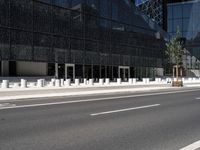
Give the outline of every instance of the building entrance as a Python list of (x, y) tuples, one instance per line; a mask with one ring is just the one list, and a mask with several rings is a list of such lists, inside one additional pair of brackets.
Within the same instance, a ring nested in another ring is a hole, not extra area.
[(130, 76), (130, 67), (126, 66), (119, 66), (118, 73), (119, 78), (123, 79), (121, 80), (124, 81), (128, 81), (128, 79)]
[(73, 82), (75, 78), (75, 65), (73, 64), (65, 64), (65, 78), (67, 79), (71, 79)]

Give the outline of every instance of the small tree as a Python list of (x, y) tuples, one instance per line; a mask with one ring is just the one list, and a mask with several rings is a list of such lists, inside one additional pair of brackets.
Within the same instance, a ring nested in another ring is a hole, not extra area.
[(173, 38), (167, 43), (166, 44), (167, 49), (166, 50), (166, 55), (168, 56), (168, 60), (170, 64), (174, 67), (175, 64), (176, 70), (176, 78), (178, 82), (179, 73), (178, 72), (179, 68), (182, 64), (184, 52), (183, 43), (181, 40), (180, 36), (180, 32), (178, 28), (177, 31), (177, 32), (174, 38)]

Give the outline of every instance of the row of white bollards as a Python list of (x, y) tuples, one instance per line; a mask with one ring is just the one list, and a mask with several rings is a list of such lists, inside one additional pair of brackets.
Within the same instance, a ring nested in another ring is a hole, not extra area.
[[(65, 79), (67, 80), (61, 79), (51, 79), (51, 80), (48, 85), (48, 86), (53, 87), (61, 87), (65, 86), (67, 87), (71, 86), (71, 79)], [(45, 79), (38, 79), (36, 83), (32, 82), (33, 83), (29, 83), (29, 87), (36, 87), (41, 88), (47, 86), (47, 81), (46, 83)], [(20, 83), (14, 83), (13, 87), (15, 88), (19, 88), (19, 87), (23, 88), (27, 88), (28, 86), (27, 80), (23, 79), (21, 79)], [(108, 78), (104, 79), (99, 79), (99, 85), (110, 85), (110, 79)], [(90, 80), (84, 79), (83, 80), (83, 85), (87, 85), (92, 86), (94, 85), (94, 79), (88, 79)], [(9, 88), (9, 80), (3, 80), (1, 86), (3, 88)], [(135, 84), (137, 83), (137, 79), (135, 78), (129, 78), (127, 83), (131, 84)], [(74, 81), (74, 85), (76, 86), (80, 86), (80, 79), (75, 79)], [(117, 85), (121, 85), (122, 84), (122, 80), (121, 78), (117, 78)], [(143, 81), (145, 84), (150, 82), (149, 79), (150, 78), (144, 78)]]
[(3, 88), (9, 88), (9, 81), (7, 80), (3, 80), (1, 86)]
[[(170, 82), (174, 79), (170, 78), (163, 79), (159, 78), (155, 78), (155, 81), (151, 81), (151, 83), (149, 78), (143, 78), (142, 81), (137, 81), (137, 79), (135, 78), (130, 78), (129, 77), (128, 82), (122, 82), (122, 78), (118, 78), (114, 81), (116, 82), (111, 82), (109, 78), (104, 79), (102, 78), (98, 80), (98, 83), (95, 83), (93, 78), (88, 80), (86, 79), (80, 80), (82, 79), (75, 79), (73, 84), (72, 82), (71, 84), (71, 79), (65, 79), (67, 80), (61, 79), (51, 79), (51, 81), (50, 82), (46, 82), (45, 79), (38, 79), (37, 82), (29, 82), (29, 85), (26, 79), (21, 79), (21, 81), (16, 83), (9, 83), (9, 80), (3, 80), (1, 84), (1, 88), (7, 88), (11, 87), (16, 88), (22, 88), (35, 87), (39, 88), (48, 87), (66, 87), (75, 86), (77, 87), (81, 85), (82, 86), (86, 86), (101, 85), (99, 86), (108, 85), (142, 85), (155, 84), (159, 84), (172, 83)], [(200, 78), (184, 78), (182, 79), (184, 83), (200, 83)]]

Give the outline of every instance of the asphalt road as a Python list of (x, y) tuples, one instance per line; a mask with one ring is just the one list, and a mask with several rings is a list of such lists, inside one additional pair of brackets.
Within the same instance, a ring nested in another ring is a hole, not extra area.
[(5, 101), (0, 103), (6, 105), (0, 105), (0, 150), (179, 150), (184, 147), (200, 140), (200, 98), (200, 89), (189, 90), (183, 89), (177, 92), (175, 91), (166, 91), (150, 93), (121, 93), (109, 95), (61, 98), (33, 100), (14, 101), (10, 101), (8, 105)]

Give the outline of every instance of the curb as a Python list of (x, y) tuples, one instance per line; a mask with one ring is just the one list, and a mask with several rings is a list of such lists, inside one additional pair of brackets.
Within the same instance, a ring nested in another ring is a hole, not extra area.
[(13, 96), (8, 96), (2, 97), (1, 96), (0, 101), (12, 100), (27, 99), (44, 98), (61, 97), (70, 96), (87, 95), (103, 94), (112, 93), (128, 92), (132, 92), (147, 91), (156, 91), (162, 89), (169, 89), (172, 87), (163, 87), (147, 88), (143, 88), (145, 87), (136, 89), (135, 88), (125, 89), (106, 90), (90, 91), (77, 92), (65, 93), (67, 92), (63, 93), (55, 93), (47, 94), (33, 95), (29, 95)]

